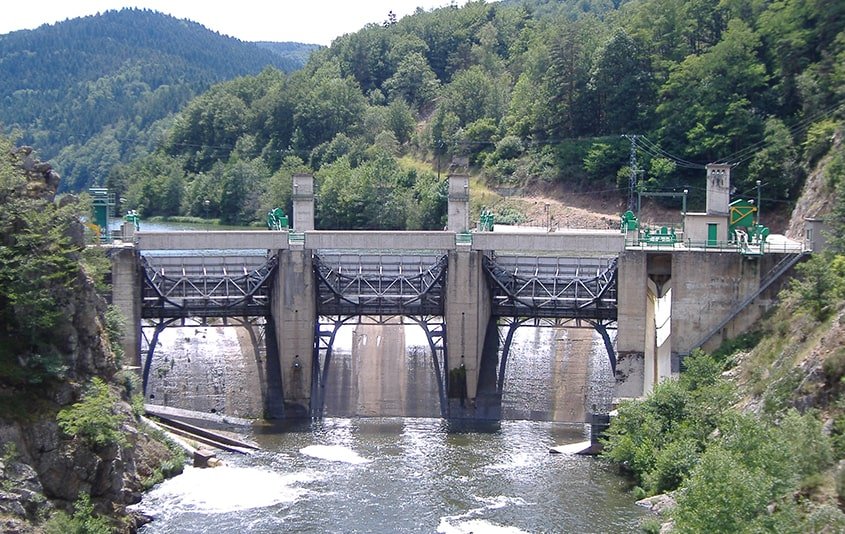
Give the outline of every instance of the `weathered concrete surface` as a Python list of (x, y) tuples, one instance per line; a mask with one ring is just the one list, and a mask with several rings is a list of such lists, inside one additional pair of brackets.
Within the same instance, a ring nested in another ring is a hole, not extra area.
[(472, 240), (472, 249), (483, 251), (519, 251), (524, 254), (552, 252), (560, 256), (574, 254), (613, 256), (622, 252), (625, 246), (624, 235), (617, 230), (566, 230), (553, 232), (524, 232), (518, 231), (508, 232), (502, 231), (473, 233)]
[(469, 175), (455, 174), (448, 177), (447, 227), (449, 231), (460, 233), (465, 232), (469, 230)]
[(154, 353), (147, 392), (147, 401), (153, 404), (205, 413), (224, 414), (241, 418), (255, 419), (263, 417), (264, 360), (263, 342), (257, 329), (238, 326), (167, 327), (159, 336), (159, 345)]
[(308, 174), (293, 174), (292, 194), (293, 214), (290, 222), (294, 231), (301, 232), (312, 230), (315, 228), (314, 219), (315, 209), (314, 180), (312, 175)]
[(450, 371), (463, 365), (466, 370), (466, 395), (471, 402), (476, 398), (482, 351), (488, 323), (491, 317), (491, 298), (482, 267), (482, 258), (479, 253), (466, 250), (449, 251), (445, 304), (447, 328), (446, 332), (447, 362)]
[(312, 267), (312, 257), (309, 250), (281, 250), (279, 254), (279, 262), (278, 269), (271, 292), (273, 296), (271, 307), (277, 338), (277, 347), (281, 368), (282, 389), (285, 401), (285, 416), (290, 417), (305, 417), (310, 413), (312, 360), (314, 342), (314, 331), (317, 318), (316, 313), (316, 287)]
[(405, 232), (387, 231), (310, 231), (305, 233), (305, 248), (311, 250), (377, 250), (390, 251), (413, 250), (455, 250), (455, 236), (454, 232), (412, 231)]
[(140, 367), (141, 311), (141, 285), (142, 281), (139, 263), (139, 251), (130, 245), (121, 247), (112, 247), (108, 249), (112, 264), (112, 291), (111, 302), (123, 315), (125, 322), (121, 343), (124, 353), (124, 364)]
[(359, 325), (342, 327), (337, 336), (325, 392), (325, 415), (331, 416), (440, 417), (439, 389), (430, 351), (422, 331), (417, 326), (391, 325)]
[[(672, 268), (674, 282), (672, 324), (673, 339), (672, 352), (686, 354), (698, 339), (717, 325), (742, 300), (760, 287), (761, 280), (783, 256), (778, 254), (771, 254), (761, 257), (745, 257), (737, 253), (699, 252), (690, 252), (683, 254), (674, 254)], [(753, 302), (719, 334), (715, 335), (705, 349), (715, 348), (724, 340), (745, 331), (758, 320), (772, 304), (779, 284), (761, 295)]]
[(254, 231), (200, 231), (162, 232), (146, 232), (140, 231), (135, 234), (138, 249), (143, 251), (152, 250), (221, 250), (260, 249), (275, 250), (288, 248), (288, 231), (280, 231), (256, 230)]

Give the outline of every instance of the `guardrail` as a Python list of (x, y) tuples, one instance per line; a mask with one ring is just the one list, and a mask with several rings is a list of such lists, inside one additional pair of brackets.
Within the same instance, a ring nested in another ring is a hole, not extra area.
[(787, 253), (799, 253), (808, 251), (803, 243), (791, 242), (777, 242), (773, 243), (765, 242), (759, 245), (753, 244), (748, 244), (726, 241), (704, 241), (680, 240), (676, 242), (660, 242), (639, 240), (635, 242), (628, 238), (625, 249), (676, 250), (688, 250), (722, 252), (736, 252), (748, 254)]

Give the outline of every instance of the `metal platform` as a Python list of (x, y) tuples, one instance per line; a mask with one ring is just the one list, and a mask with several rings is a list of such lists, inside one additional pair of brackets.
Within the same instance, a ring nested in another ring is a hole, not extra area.
[(503, 317), (527, 319), (584, 319), (604, 321), (617, 320), (617, 280), (616, 259), (594, 258), (496, 256), (484, 258), (483, 266), (491, 287), (492, 299), (492, 312), (495, 317)]
[(168, 257), (142, 256), (141, 261), (144, 272), (144, 280), (142, 302), (142, 319), (154, 319), (268, 316), (270, 312), (270, 280), (277, 267), (277, 256), (194, 256)]
[(379, 317), (444, 315), (444, 289), (447, 266), (447, 255), (402, 255), (322, 254), (314, 256), (314, 269), (317, 279), (317, 314), (321, 316), (370, 316)]

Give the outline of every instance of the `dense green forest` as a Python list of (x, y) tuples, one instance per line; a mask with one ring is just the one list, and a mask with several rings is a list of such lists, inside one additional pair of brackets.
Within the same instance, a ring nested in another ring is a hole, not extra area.
[[(799, 193), (807, 171), (826, 150), (842, 117), (845, 89), (845, 3), (833, 0), (668, 0), (472, 2), (369, 25), (314, 53), (304, 69), (288, 75), (271, 68), (256, 76), (224, 82), (192, 101), (168, 130), (159, 152), (115, 169), (108, 182), (146, 215), (215, 216), (229, 222), (259, 221), (270, 207), (289, 206), (289, 176), (293, 171), (314, 171), (319, 189), (318, 226), (364, 228), (441, 228), (445, 194), (430, 164), (440, 162), (444, 169), (453, 156), (465, 156), (491, 185), (523, 186), (540, 183), (627, 197), (631, 174), (647, 190), (689, 187), (693, 209), (703, 196), (704, 163), (732, 162), (736, 194), (750, 194), (760, 179), (766, 201), (787, 207)], [(631, 144), (636, 146), (635, 169), (631, 169)]]
[(140, 156), (156, 148), (169, 123), (166, 119), (215, 83), (242, 75), (257, 73), (270, 64), (286, 73), (301, 68), (314, 45), (278, 43), (259, 46), (215, 33), (198, 24), (147, 10), (123, 9), (0, 36), (0, 124), (19, 135), (19, 142), (37, 147), (41, 158), (51, 160), (63, 175), (62, 190), (78, 191), (95, 184), (102, 185), (113, 166)]

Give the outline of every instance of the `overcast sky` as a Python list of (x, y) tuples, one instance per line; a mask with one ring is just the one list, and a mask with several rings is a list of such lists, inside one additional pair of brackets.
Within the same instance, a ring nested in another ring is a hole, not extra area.
[[(68, 19), (126, 7), (146, 8), (166, 13), (181, 19), (190, 19), (222, 34), (229, 35), (245, 41), (287, 41), (329, 45), (333, 39), (343, 34), (355, 32), (368, 23), (381, 23), (387, 19), (388, 12), (392, 10), (399, 19), (414, 12), (417, 7), (427, 10), (451, 4), (450, 0), (233, 0), (226, 1), (212, 0), (16, 0), (3, 3), (0, 25), (0, 35), (16, 30), (36, 28), (43, 24), (50, 24)], [(456, 0), (454, 5), (463, 6), (467, 0)]]

